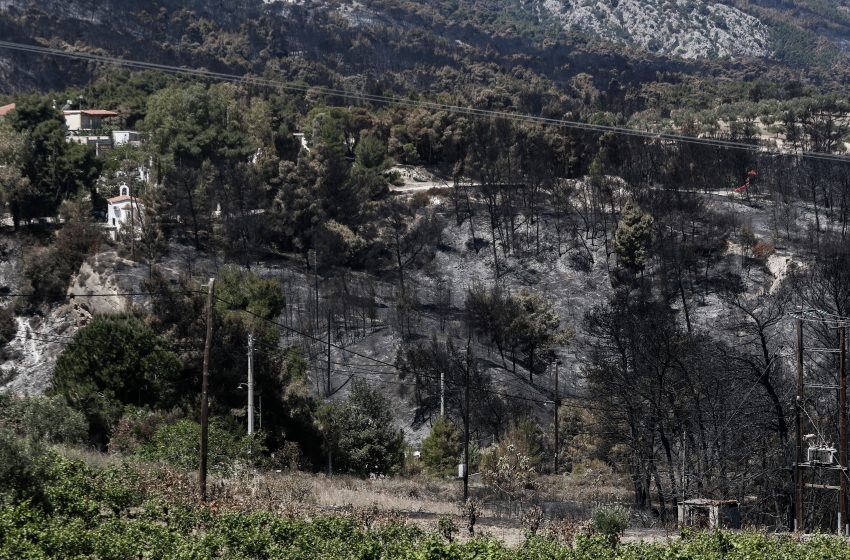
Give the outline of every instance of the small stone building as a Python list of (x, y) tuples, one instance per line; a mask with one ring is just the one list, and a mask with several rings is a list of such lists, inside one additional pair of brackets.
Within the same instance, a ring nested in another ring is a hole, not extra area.
[(740, 529), (741, 523), (739, 505), (736, 500), (717, 500), (698, 498), (685, 500), (678, 505), (678, 519), (679, 527), (694, 527), (702, 529)]

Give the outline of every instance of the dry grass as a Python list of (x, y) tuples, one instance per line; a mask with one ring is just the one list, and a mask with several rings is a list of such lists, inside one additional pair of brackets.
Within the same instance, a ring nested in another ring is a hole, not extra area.
[[(268, 511), (291, 517), (310, 517), (332, 513), (356, 516), (366, 527), (389, 523), (411, 523), (427, 530), (435, 530), (439, 516), (451, 515), (459, 528), (458, 539), (469, 538), (460, 511), (462, 483), (456, 480), (438, 480), (423, 475), (366, 479), (343, 475), (333, 476), (300, 472), (259, 472), (249, 469), (237, 469), (234, 475), (225, 478), (211, 474), (208, 483), (209, 508), (218, 511)], [(601, 464), (566, 475), (537, 477), (538, 501), (550, 504), (549, 519), (542, 522), (541, 531), (569, 534), (573, 525), (580, 527), (595, 504), (628, 502), (629, 493), (623, 479)], [(149, 492), (170, 502), (186, 505), (200, 505), (196, 473), (184, 471), (78, 448), (61, 448), (62, 453), (97, 468), (103, 468), (128, 463), (139, 473), (141, 485)], [(509, 546), (523, 541), (525, 528), (523, 516), (519, 510), (507, 514), (491, 500), (482, 484), (473, 476), (470, 492), (480, 500), (481, 513), (476, 524), (476, 534), (493, 536)]]
[[(275, 501), (300, 503), (305, 507), (324, 509), (377, 507), (385, 511), (401, 511), (409, 513), (457, 514), (463, 484), (460, 480), (437, 479), (420, 475), (366, 479), (345, 475), (332, 476), (294, 471), (280, 472), (260, 472), (244, 469), (229, 478), (223, 478), (210, 474), (210, 494), (222, 501), (253, 502), (264, 496), (272, 496)], [(628, 502), (630, 495), (626, 480), (603, 464), (595, 464), (588, 467), (576, 469), (572, 474), (538, 476), (535, 482), (539, 500), (543, 502), (566, 502), (591, 504)], [(142, 472), (169, 472), (176, 476), (178, 472), (165, 466), (153, 465), (113, 454), (101, 453), (93, 449), (63, 446), (56, 449), (63, 455), (80, 460), (96, 468), (105, 468), (130, 461)], [(486, 491), (478, 478), (474, 476), (470, 480), (471, 492), (483, 500), (485, 516), (489, 513)], [(194, 472), (179, 473), (193, 482), (197, 477)]]
[(439, 481), (419, 476), (408, 478), (395, 477), (363, 480), (355, 477), (345, 476), (306, 475), (300, 474), (296, 476), (305, 477), (312, 486), (315, 505), (322, 507), (336, 507), (349, 505), (355, 507), (368, 507), (374, 505), (383, 510), (397, 510), (413, 513), (451, 514), (456, 512), (460, 487), (458, 482)]
[(631, 498), (627, 478), (614, 472), (610, 467), (600, 462), (593, 462), (589, 467), (579, 466), (570, 474), (556, 476), (552, 475), (538, 477), (538, 484), (546, 501), (566, 501), (596, 503), (627, 503)]

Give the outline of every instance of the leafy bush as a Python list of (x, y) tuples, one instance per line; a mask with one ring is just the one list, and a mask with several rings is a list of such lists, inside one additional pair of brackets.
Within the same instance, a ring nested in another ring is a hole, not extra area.
[(395, 186), (404, 186), (404, 180), (401, 174), (398, 170), (393, 170), (386, 173), (386, 176), (389, 183)]
[(7, 500), (19, 500), (32, 497), (36, 490), (37, 486), (36, 462), (35, 458), (38, 453), (37, 449), (16, 437), (8, 430), (0, 429), (0, 504)]
[(500, 499), (506, 500), (509, 512), (515, 502), (521, 503), (531, 496), (534, 489), (535, 472), (531, 459), (517, 448), (514, 443), (506, 444), (504, 449), (495, 451), (488, 455), (483, 462), (482, 472), (484, 483), (490, 492)]
[(347, 401), (340, 403), (336, 402), (328, 404), (319, 411), (319, 419), (327, 444), (327, 452), (331, 453), (335, 472), (363, 475), (372, 474), (388, 474), (396, 471), (403, 464), (404, 446), (403, 432), (395, 429), (391, 404), (381, 392), (370, 388), (365, 381), (359, 380), (353, 383), (351, 393)]
[(172, 424), (178, 420), (182, 414), (178, 411), (168, 412), (147, 410), (129, 407), (113, 430), (109, 443), (109, 452), (114, 453), (133, 454), (152, 439), (159, 428), (164, 424)]
[(619, 541), (619, 536), (629, 527), (629, 515), (627, 510), (621, 506), (601, 506), (594, 510), (592, 518), (592, 525), (595, 532), (603, 536), (613, 545)]
[(88, 424), (84, 415), (68, 406), (62, 396), (46, 397), (16, 397), (9, 395), (0, 395), (0, 429), (5, 429), (18, 437), (46, 443), (80, 443), (85, 439), (88, 429)]
[(439, 534), (449, 542), (453, 541), (454, 537), (458, 530), (458, 528), (452, 516), (448, 515), (440, 515), (438, 518), (436, 527)]
[(403, 163), (412, 165), (419, 162), (419, 155), (415, 145), (411, 143), (406, 143), (402, 147), (401, 159)]
[(90, 220), (88, 204), (65, 201), (61, 210), (62, 217), (66, 224), (59, 230), (54, 245), (28, 253), (24, 257), (22, 292), (28, 293), (27, 300), (31, 306), (59, 301), (64, 299), (71, 278), (78, 270), (87, 257), (97, 251), (103, 240), (103, 230)]
[(107, 510), (116, 515), (124, 513), (130, 508), (141, 506), (146, 496), (140, 485), (140, 476), (127, 465), (119, 465), (100, 470), (89, 466), (81, 461), (67, 458), (56, 453), (44, 454), (39, 474), (45, 510), (56, 515), (78, 517), (91, 524)]
[(72, 407), (84, 413), (88, 419), (92, 435), (97, 436), (108, 435), (119, 418), (125, 405), (150, 406), (168, 409), (176, 401), (175, 380), (180, 368), (180, 363), (176, 355), (166, 349), (164, 342), (145, 324), (136, 317), (124, 315), (97, 316), (84, 328), (77, 332), (74, 338), (58, 358), (54, 374), (52, 391), (64, 396)]
[(337, 560), (356, 558), (449, 558), (461, 560), (527, 560), (547, 558), (570, 560), (600, 560), (615, 557), (619, 560), (641, 560), (651, 558), (727, 559), (731, 560), (789, 558), (846, 559), (848, 550), (844, 539), (820, 535), (804, 541), (776, 535), (720, 532), (694, 534), (691, 538), (660, 543), (640, 543), (623, 545), (614, 553), (604, 535), (578, 535), (571, 547), (546, 536), (531, 535), (521, 544), (509, 548), (496, 540), (478, 537), (463, 543), (443, 537), (457, 529), (448, 519), (441, 524), (441, 534), (429, 534), (416, 527), (402, 524), (398, 519), (380, 523), (380, 512), (369, 511), (350, 516), (314, 517), (308, 520), (260, 512), (246, 513), (176, 505), (148, 495), (140, 488), (138, 476), (126, 465), (99, 471), (79, 462), (52, 455), (43, 470), (44, 502), (35, 502), (25, 499), (0, 505), (0, 558), (97, 558), (105, 560), (132, 558), (169, 558), (175, 560), (226, 558), (285, 558)]
[[(149, 441), (141, 445), (138, 451), (140, 456), (149, 460), (163, 462), (175, 467), (188, 470), (197, 468), (200, 460), (200, 425), (193, 421), (184, 419), (171, 424), (165, 424), (158, 428)], [(212, 469), (229, 472), (237, 461), (247, 458), (251, 442), (247, 435), (239, 436), (219, 418), (213, 418), (209, 423), (208, 463)], [(256, 452), (262, 451), (262, 439), (255, 435), (254, 448)]]

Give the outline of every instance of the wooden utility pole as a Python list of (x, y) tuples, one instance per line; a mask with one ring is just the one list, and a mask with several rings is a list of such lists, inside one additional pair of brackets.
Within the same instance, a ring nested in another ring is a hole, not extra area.
[(208, 398), (209, 376), (209, 365), (213, 324), (213, 318), (214, 278), (210, 278), (206, 308), (206, 317), (207, 327), (204, 351), (202, 381), (201, 410), (201, 431), (199, 475), (200, 495), (202, 501), (207, 501), (207, 469), (208, 447), (208, 423), (209, 409)]
[(804, 497), (803, 462), (803, 445), (802, 422), (801, 414), (804, 401), (803, 356), (803, 320), (797, 319), (797, 376), (797, 393), (795, 407), (796, 439), (796, 457), (794, 467), (795, 497), (794, 501), (795, 507), (794, 532), (805, 532), (803, 501)]
[(464, 408), (464, 458), (463, 481), (463, 498), (465, 503), (468, 500), (469, 462), (470, 400), (469, 396), (470, 386), (470, 370), (472, 362), (471, 347), (471, 335), (468, 339), (467, 347), (466, 366), (464, 370), (465, 383), (464, 384), (464, 399), (465, 403)]
[(840, 470), (837, 472), (840, 479), (838, 486), (838, 535), (846, 534), (845, 528), (847, 524), (847, 403), (847, 350), (846, 341), (847, 327), (841, 327), (841, 334), (839, 338), (838, 356), (838, 457)]
[(557, 475), (559, 471), (559, 446), (560, 442), (559, 433), (559, 409), (560, 405), (559, 388), (559, 368), (560, 362), (556, 360), (555, 367), (555, 377), (554, 384), (555, 388), (554, 409), (554, 474)]

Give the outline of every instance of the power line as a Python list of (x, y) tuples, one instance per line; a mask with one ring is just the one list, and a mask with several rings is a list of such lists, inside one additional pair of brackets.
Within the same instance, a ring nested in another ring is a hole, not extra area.
[[(198, 294), (203, 292), (196, 290), (185, 290), (181, 291), (145, 292), (140, 292), (108, 293), (109, 292), (79, 294), (75, 293), (67, 294), (69, 300), (93, 297), (118, 297), (143, 296), (166, 295), (175, 295)], [(31, 297), (41, 295), (37, 293), (13, 293), (0, 293), (0, 297)]]
[[(67, 340), (61, 340), (50, 338), (40, 338), (31, 334), (15, 334), (11, 337), (27, 341), (34, 341), (47, 343), (64, 344), (69, 344), (73, 341)], [(33, 333), (36, 334), (48, 334), (46, 333)], [(46, 335), (52, 337), (53, 335)], [(60, 336), (62, 335), (54, 335), (56, 336)], [(74, 338), (72, 337), (66, 337), (69, 338)]]
[[(329, 345), (333, 348), (350, 353), (351, 354), (377, 363), (385, 367), (397, 368), (397, 365), (383, 360), (366, 355), (334, 343), (330, 343), (315, 336), (295, 328), (273, 320), (269, 319), (247, 309), (237, 309), (234, 311), (240, 311), (296, 334), (324, 345)], [(215, 299), (228, 305), (235, 306), (234, 302), (229, 301), (216, 295)]]
[(850, 317), (843, 316), (816, 309), (805, 309), (786, 313), (790, 317), (808, 323), (817, 323), (825, 325), (832, 328), (846, 327), (850, 326)]
[[(378, 375), (396, 375), (397, 372), (416, 375), (423, 378), (437, 380), (439, 377), (409, 371), (396, 364), (391, 363), (384, 360), (366, 355), (346, 347), (320, 339), (315, 336), (267, 318), (246, 309), (239, 310), (245, 313), (316, 342), (326, 345), (330, 344), (331, 347), (374, 362), (380, 366), (385, 367), (390, 367), (397, 371), (375, 371), (371, 374)], [(476, 388), (477, 391), (491, 394), (507, 398), (516, 399), (541, 404), (553, 404), (552, 400), (544, 400), (507, 393), (490, 389)], [(234, 303), (218, 296), (214, 296), (217, 300), (228, 305), (234, 305)], [(446, 383), (457, 386), (464, 386), (462, 383), (446, 379)]]
[(637, 129), (627, 127), (587, 123), (578, 121), (537, 116), (528, 114), (484, 109), (384, 95), (369, 94), (321, 86), (299, 85), (271, 79), (140, 61), (6, 41), (0, 41), (0, 48), (46, 56), (54, 56), (120, 66), (143, 70), (154, 70), (172, 74), (265, 87), (296, 93), (315, 93), (386, 105), (428, 109), (470, 116), (499, 118), (516, 122), (523, 122), (600, 133), (611, 133), (653, 140), (659, 140), (741, 150), (777, 156), (790, 156), (827, 161), (850, 162), (850, 156), (829, 153), (802, 150), (788, 153), (756, 144)]
[[(382, 371), (368, 370), (367, 364), (354, 364), (361, 370), (362, 375), (383, 376), (403, 373), (438, 382), (439, 376), (429, 375), (422, 372), (415, 372), (384, 360), (367, 355), (334, 343), (330, 343), (331, 347), (374, 362), (379, 367), (390, 367), (395, 371)], [(328, 345), (327, 340), (321, 339), (316, 336), (267, 318), (246, 309), (239, 310), (266, 322), (323, 345)], [(546, 405), (555, 404), (553, 400), (534, 398), (507, 392), (490, 389), (476, 388), (477, 391), (507, 398)], [(562, 401), (562, 405), (570, 408), (610, 412), (613, 408), (594, 407), (583, 403), (570, 404)], [(458, 387), (463, 387), (464, 383), (445, 378), (445, 383)], [(228, 305), (234, 305), (234, 303), (215, 295), (217, 300)], [(735, 410), (734, 414), (740, 413), (743, 409), (743, 401)], [(580, 398), (565, 395), (562, 399), (571, 400), (576, 400)], [(347, 366), (344, 362), (332, 362), (332, 364)], [(540, 391), (538, 387), (531, 386), (535, 390)], [(754, 406), (753, 410), (761, 408)]]

